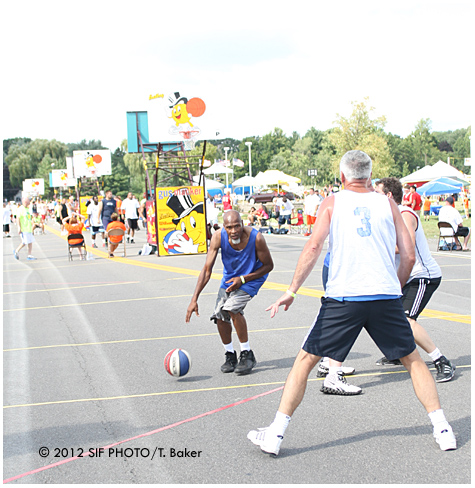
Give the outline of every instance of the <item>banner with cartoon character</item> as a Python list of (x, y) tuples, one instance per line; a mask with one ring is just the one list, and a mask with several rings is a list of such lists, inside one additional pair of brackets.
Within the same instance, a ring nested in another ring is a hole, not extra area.
[(205, 211), (203, 187), (196, 186), (188, 187), (156, 188), (158, 216), (159, 255), (190, 254), (207, 253), (207, 248)]
[(23, 181), (23, 192), (33, 195), (43, 195), (45, 191), (44, 188), (44, 179), (42, 178), (37, 178), (33, 179), (27, 179)]
[(98, 177), (112, 174), (111, 169), (111, 155), (110, 150), (82, 150), (82, 151), (73, 151), (73, 161), (74, 177), (78, 178), (83, 177)]
[(68, 178), (68, 174), (66, 169), (60, 169), (56, 170), (52, 170), (49, 174), (49, 183), (50, 187), (71, 187), (76, 186), (77, 182), (76, 178)]
[(151, 245), (157, 246), (156, 232), (155, 217), (155, 202), (152, 200), (148, 200), (146, 203), (146, 211), (147, 233), (147, 243)]

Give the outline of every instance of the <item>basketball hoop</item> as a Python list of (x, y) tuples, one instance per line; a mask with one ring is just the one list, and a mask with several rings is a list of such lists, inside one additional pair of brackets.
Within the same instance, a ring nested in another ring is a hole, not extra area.
[(95, 168), (90, 168), (90, 177), (94, 180), (98, 179), (97, 178), (96, 173), (97, 173), (97, 169)]
[(195, 140), (193, 139), (196, 135), (200, 133), (200, 131), (198, 130), (192, 130), (188, 131), (179, 131), (182, 136), (184, 140), (184, 149), (187, 150), (193, 150), (195, 147)]

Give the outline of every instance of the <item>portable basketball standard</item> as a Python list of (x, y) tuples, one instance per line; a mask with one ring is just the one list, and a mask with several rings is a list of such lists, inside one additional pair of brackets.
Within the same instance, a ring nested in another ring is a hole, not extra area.
[(165, 370), (171, 375), (177, 377), (181, 377), (187, 374), (191, 367), (191, 359), (189, 353), (181, 349), (177, 348), (168, 352), (165, 358), (164, 362)]

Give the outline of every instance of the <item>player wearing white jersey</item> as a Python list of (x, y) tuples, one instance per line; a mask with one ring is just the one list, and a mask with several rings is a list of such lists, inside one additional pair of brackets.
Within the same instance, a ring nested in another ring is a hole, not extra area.
[[(375, 190), (379, 193), (386, 195), (398, 203), (401, 214), (410, 234), (415, 250), (416, 262), (406, 283), (402, 289), (403, 295), (402, 299), (404, 311), (413, 331), (416, 344), (424, 350), (431, 358), (437, 370), (436, 382), (446, 382), (451, 380), (455, 373), (455, 368), (452, 364), (440, 351), (436, 346), (425, 329), (417, 322), (417, 318), (424, 309), (433, 294), (440, 285), (442, 275), (441, 270), (431, 253), (419, 218), (413, 210), (406, 206), (401, 205), (403, 191), (401, 183), (396, 177), (382, 179), (375, 183)], [(383, 365), (401, 364), (399, 360), (392, 361), (383, 356), (377, 363)], [(397, 253), (396, 258), (396, 264), (400, 261)]]
[[(440, 405), (435, 381), (419, 354), (400, 299), (402, 286), (407, 282), (415, 262), (415, 255), (410, 236), (395, 202), (375, 193), (367, 187), (371, 174), (372, 160), (363, 151), (348, 151), (340, 161), (340, 174), (345, 190), (324, 200), (312, 234), (300, 255), (291, 285), (284, 295), (268, 308), (273, 318), (282, 305), (285, 311), (292, 305), (297, 292), (313, 269), (322, 250), (326, 237), (330, 234), (331, 252), (327, 290), (320, 311), (305, 340), (286, 381), (276, 417), (269, 427), (248, 432), (248, 439), (267, 453), (277, 455), (292, 415), (303, 399), (309, 374), (323, 355), (343, 362), (361, 331), (364, 327), (389, 360), (399, 358), (410, 374), (416, 395), (426, 410), (432, 423), (434, 437), (442, 450), (456, 449), (456, 439)], [(397, 244), (400, 256), (400, 264), (396, 273), (394, 249)]]

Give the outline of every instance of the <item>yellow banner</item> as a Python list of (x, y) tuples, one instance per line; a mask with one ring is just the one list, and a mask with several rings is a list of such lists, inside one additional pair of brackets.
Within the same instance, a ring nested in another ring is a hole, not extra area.
[(156, 197), (158, 218), (159, 256), (178, 254), (192, 254), (207, 253), (205, 206), (203, 186), (182, 186), (178, 187), (156, 188)]

